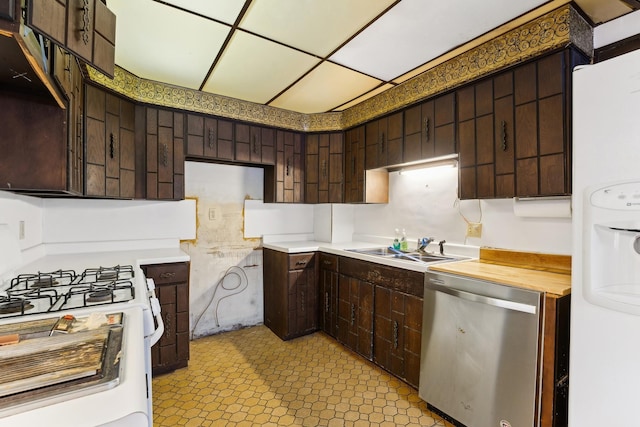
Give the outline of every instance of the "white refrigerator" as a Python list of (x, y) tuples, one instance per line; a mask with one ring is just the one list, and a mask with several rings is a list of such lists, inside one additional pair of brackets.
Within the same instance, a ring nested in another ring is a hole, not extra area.
[(573, 71), (573, 219), (572, 298), (569, 391), (569, 427), (640, 426), (640, 50), (596, 64), (580, 67)]

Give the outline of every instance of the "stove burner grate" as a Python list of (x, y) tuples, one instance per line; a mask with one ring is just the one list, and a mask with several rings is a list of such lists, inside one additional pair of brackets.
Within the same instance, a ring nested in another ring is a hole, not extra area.
[(20, 298), (10, 297), (0, 297), (0, 314), (13, 314), (18, 313), (23, 314), (28, 311), (34, 308), (34, 305), (29, 302), (31, 301)]
[(86, 301), (90, 303), (97, 302), (104, 302), (112, 300), (114, 297), (113, 290), (109, 289), (104, 289), (89, 293), (87, 297), (86, 296)]
[(83, 284), (119, 280), (132, 279), (134, 276), (134, 271), (132, 266), (128, 265), (127, 266), (115, 265), (117, 266), (109, 267), (89, 268), (85, 270), (80, 276), (79, 284)]
[(45, 273), (39, 272), (35, 274), (20, 274), (11, 281), (10, 289), (23, 289), (50, 288), (57, 286), (73, 283), (77, 276), (74, 270), (61, 270)]

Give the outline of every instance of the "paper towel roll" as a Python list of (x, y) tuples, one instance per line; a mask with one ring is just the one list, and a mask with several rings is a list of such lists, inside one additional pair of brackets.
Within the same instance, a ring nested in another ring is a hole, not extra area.
[(521, 199), (517, 198), (513, 198), (513, 208), (515, 216), (519, 217), (542, 218), (571, 218), (571, 201), (570, 197), (549, 198), (535, 198)]

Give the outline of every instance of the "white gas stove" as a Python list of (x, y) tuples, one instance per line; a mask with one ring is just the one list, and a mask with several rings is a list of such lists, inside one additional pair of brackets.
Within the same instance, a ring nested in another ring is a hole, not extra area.
[[(14, 267), (9, 271), (0, 271), (0, 330), (38, 321), (56, 320), (66, 315), (81, 318), (99, 314), (122, 313), (122, 330), (121, 349), (118, 356), (118, 375), (116, 380), (100, 384), (90, 383), (85, 386), (62, 387), (54, 393), (36, 393), (33, 398), (18, 399), (18, 404), (7, 403), (7, 399), (0, 396), (0, 426), (19, 426), (40, 425), (44, 422), (48, 426), (152, 426), (151, 347), (160, 337), (164, 330), (159, 304), (155, 295), (153, 280), (146, 280), (140, 265), (167, 262), (189, 261), (189, 257), (177, 248), (134, 251), (114, 251), (48, 255), (22, 266)], [(0, 359), (4, 349), (12, 346), (0, 346)]]

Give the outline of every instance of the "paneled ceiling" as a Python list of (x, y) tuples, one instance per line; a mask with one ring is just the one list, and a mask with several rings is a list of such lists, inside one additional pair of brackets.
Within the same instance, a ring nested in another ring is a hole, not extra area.
[[(116, 44), (116, 64), (139, 77), (303, 113), (340, 111), (392, 87), (429, 68), (434, 62), (473, 43), (493, 37), (529, 19), (531, 14), (538, 15), (570, 2), (566, 0), (487, 0), (479, 1), (457, 0), (107, 0), (107, 6), (117, 15)], [(635, 0), (577, 0), (578, 5), (595, 26), (632, 11), (639, 3)]]

